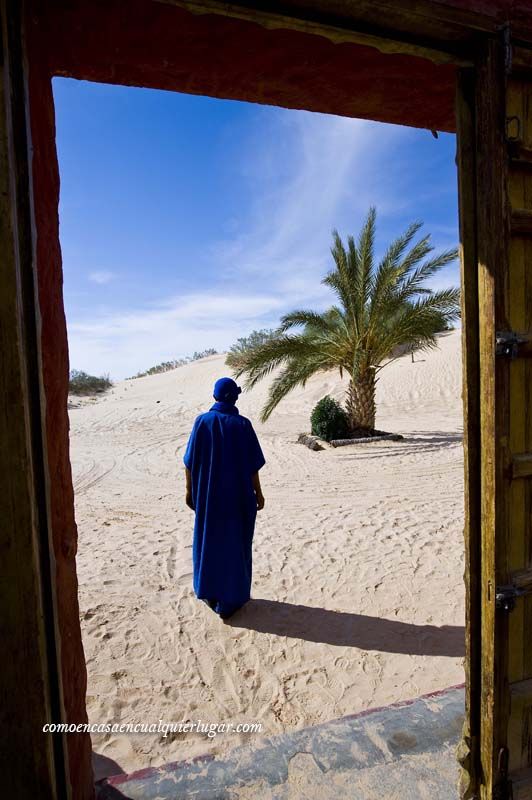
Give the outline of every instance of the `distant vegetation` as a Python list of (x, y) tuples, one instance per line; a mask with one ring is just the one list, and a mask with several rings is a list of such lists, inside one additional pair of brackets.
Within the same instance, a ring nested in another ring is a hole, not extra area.
[(192, 356), (174, 360), (162, 362), (159, 364), (152, 367), (145, 371), (140, 372), (133, 376), (132, 376), (126, 380), (130, 380), (156, 374), (164, 373), (185, 365), (191, 362), (210, 356), (219, 354), (217, 350), (213, 348), (209, 348), (202, 351), (195, 351)]
[(105, 392), (114, 385), (107, 374), (99, 377), (87, 374), (86, 372), (77, 370), (71, 370), (69, 380), (69, 393), (75, 395), (91, 395)]
[(236, 343), (232, 346), (228, 352), (226, 360), (226, 365), (236, 371), (244, 364), (248, 352), (253, 349), (264, 344), (272, 339), (277, 332), (273, 329), (253, 330), (248, 336), (239, 338)]

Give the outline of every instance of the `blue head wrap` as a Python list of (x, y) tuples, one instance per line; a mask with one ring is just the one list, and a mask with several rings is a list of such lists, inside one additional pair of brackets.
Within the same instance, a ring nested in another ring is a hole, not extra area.
[(217, 380), (214, 387), (213, 393), (214, 397), (217, 401), (235, 404), (239, 395), (242, 390), (233, 379), (225, 377)]

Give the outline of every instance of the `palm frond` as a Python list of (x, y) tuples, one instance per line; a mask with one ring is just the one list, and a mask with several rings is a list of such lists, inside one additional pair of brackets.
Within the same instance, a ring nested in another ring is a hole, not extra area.
[(310, 359), (304, 362), (298, 362), (295, 360), (290, 360), (282, 371), (273, 381), (269, 391), (267, 400), (261, 412), (261, 421), (265, 422), (283, 398), (293, 390), (299, 386), (305, 386), (306, 382), (311, 376), (324, 369), (323, 365), (319, 359)]
[(425, 285), (426, 280), (436, 274), (441, 268), (454, 261), (457, 256), (457, 249), (452, 249), (444, 252), (427, 261), (408, 275), (395, 286), (391, 286), (389, 291), (381, 297), (380, 303), (374, 310), (374, 320), (376, 319), (379, 327), (385, 325), (387, 320), (392, 320), (397, 311), (403, 308), (404, 304), (410, 302), (423, 295), (427, 296), (434, 295), (434, 290)]
[(330, 332), (332, 325), (331, 317), (328, 312), (324, 313), (314, 312), (310, 310), (298, 310), (288, 313), (282, 317), (278, 328), (279, 332), (284, 333), (294, 327), (301, 326), (307, 326), (318, 331)]
[(391, 243), (373, 275), (370, 287), (371, 303), (371, 310), (378, 306), (383, 296), (396, 281), (402, 272), (404, 275), (405, 264), (409, 264), (413, 259), (416, 264), (430, 251), (429, 236), (425, 237), (412, 248), (407, 256), (401, 262), (402, 256), (423, 224), (419, 220), (409, 226), (403, 235), (399, 237)]
[(445, 251), (430, 259), (419, 267), (408, 274), (402, 282), (399, 288), (398, 295), (405, 299), (409, 299), (417, 294), (426, 293), (431, 293), (430, 289), (423, 286), (424, 282), (434, 275), (441, 269), (456, 260), (458, 256), (458, 251), (456, 247)]
[(372, 351), (373, 363), (376, 365), (389, 357), (398, 348), (408, 345), (416, 345), (416, 349), (425, 349), (436, 345), (436, 335), (445, 324), (460, 317), (460, 289), (452, 288), (433, 293), (429, 295), (420, 297), (414, 302), (403, 304), (401, 308), (389, 322), (388, 328), (381, 329), (381, 336)]
[(420, 261), (427, 257), (434, 249), (431, 243), (431, 235), (427, 234), (417, 241), (399, 261), (397, 267), (398, 278), (402, 278), (412, 271)]
[(333, 289), (344, 309), (348, 309), (352, 303), (352, 298), (350, 290), (348, 263), (348, 256), (340, 236), (337, 230), (333, 230), (333, 245), (331, 252), (335, 265), (333, 269), (328, 273), (321, 282)]
[(366, 314), (366, 308), (370, 295), (374, 263), (374, 252), (376, 221), (376, 207), (371, 207), (360, 235), (358, 245), (356, 262), (353, 262), (351, 271), (352, 279), (352, 285), (355, 297), (355, 311), (357, 326), (359, 333), (364, 326)]
[(248, 351), (244, 362), (240, 364), (235, 374), (237, 378), (246, 375), (245, 385), (247, 389), (253, 388), (258, 382), (268, 375), (275, 369), (291, 359), (295, 359), (303, 363), (307, 359), (319, 356), (324, 364), (329, 364), (331, 359), (325, 343), (306, 334), (296, 335), (278, 334), (280, 335)]

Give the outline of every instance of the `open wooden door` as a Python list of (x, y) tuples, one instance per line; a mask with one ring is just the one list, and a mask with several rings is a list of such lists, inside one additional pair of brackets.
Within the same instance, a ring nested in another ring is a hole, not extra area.
[(467, 660), (466, 719), (462, 752), (462, 797), (486, 800), (532, 800), (532, 358), (532, 106), (532, 52), (513, 46), (508, 31), (483, 45), (476, 69), (460, 73), (457, 100), (458, 152), (463, 291), (464, 397), (466, 454), (466, 524)]

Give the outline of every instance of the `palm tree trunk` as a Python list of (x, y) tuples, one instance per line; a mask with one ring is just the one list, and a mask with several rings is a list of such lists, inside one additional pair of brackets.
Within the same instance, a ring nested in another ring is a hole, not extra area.
[(375, 400), (376, 383), (375, 378), (375, 370), (370, 368), (357, 378), (356, 382), (351, 378), (347, 391), (346, 408), (350, 422), (350, 426), (352, 430), (362, 429), (373, 430), (375, 426), (376, 407)]

